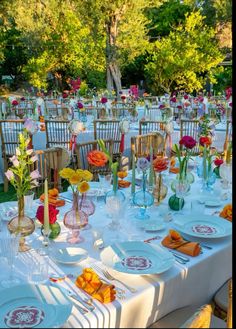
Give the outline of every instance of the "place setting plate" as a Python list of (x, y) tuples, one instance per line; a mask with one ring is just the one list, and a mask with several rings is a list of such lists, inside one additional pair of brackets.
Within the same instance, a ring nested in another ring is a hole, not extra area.
[(204, 204), (207, 207), (218, 207), (222, 206), (222, 201), (220, 199), (216, 198), (208, 198), (210, 199), (206, 198), (202, 197), (203, 198), (199, 198), (198, 201), (200, 204)]
[(0, 328), (52, 328), (61, 327), (67, 320), (71, 313), (72, 307), (72, 302), (58, 288), (44, 285), (24, 284), (1, 290), (0, 307)]
[(180, 216), (174, 220), (173, 224), (177, 230), (183, 233), (187, 234), (191, 236), (203, 238), (221, 238), (226, 237), (232, 235), (232, 223), (222, 218), (216, 216), (206, 215), (192, 215), (189, 217), (186, 215)]
[(152, 244), (148, 244), (140, 241), (125, 241), (127, 242), (115, 243), (107, 247), (101, 252), (100, 256), (101, 260), (106, 266), (123, 273), (143, 275), (146, 274), (159, 274), (164, 272), (171, 268), (174, 264), (175, 260), (173, 255), (169, 252), (163, 248), (157, 245)]
[(69, 265), (73, 265), (78, 263), (82, 261), (88, 257), (88, 252), (84, 249), (77, 247), (69, 247), (65, 248), (62, 248), (56, 249), (52, 251), (51, 256), (53, 259), (54, 260), (59, 263)]
[(18, 206), (17, 201), (9, 201), (0, 204), (0, 215), (3, 221), (8, 221), (12, 218), (18, 215)]

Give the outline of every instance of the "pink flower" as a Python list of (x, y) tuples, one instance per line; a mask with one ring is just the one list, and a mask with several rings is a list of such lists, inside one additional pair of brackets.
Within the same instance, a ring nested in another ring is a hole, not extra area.
[(18, 167), (19, 166), (19, 162), (16, 156), (14, 154), (14, 156), (10, 158), (10, 160), (13, 164), (14, 167)]
[(232, 107), (232, 102), (231, 103), (230, 101), (229, 106)]
[(194, 138), (190, 136), (183, 136), (179, 142), (180, 145), (184, 145), (186, 148), (191, 149), (197, 144), (196, 140), (194, 140)]
[(176, 103), (177, 100), (175, 96), (173, 97), (172, 98), (171, 96), (170, 101)]
[(31, 172), (30, 175), (30, 176), (32, 180), (37, 179), (40, 177), (39, 171), (37, 170), (35, 170)]
[(198, 100), (201, 102), (205, 101), (204, 100), (204, 97), (200, 96), (199, 96)]
[(34, 162), (38, 160), (38, 156), (37, 155), (33, 155), (35, 156), (31, 157), (31, 161)]
[[(56, 222), (58, 213), (59, 213), (59, 210), (56, 209), (56, 207), (50, 204), (49, 205), (49, 222), (50, 224), (54, 224)], [(36, 213), (36, 217), (40, 222), (43, 226), (44, 222), (44, 206), (42, 205), (40, 206), (39, 206)]]
[(106, 97), (102, 97), (101, 100), (102, 105), (103, 104), (107, 103), (107, 98)]
[(78, 102), (77, 105), (78, 108), (81, 109), (84, 107), (82, 103), (80, 102)]
[(184, 95), (184, 99), (188, 99), (189, 98), (188, 95)]
[(159, 107), (159, 109), (161, 109), (165, 108), (165, 105), (161, 104)]
[(183, 108), (181, 107), (183, 106), (179, 105), (176, 107), (180, 110)]
[(36, 133), (37, 132), (39, 128), (36, 122), (30, 118), (27, 118), (24, 123), (24, 127), (29, 133), (30, 134), (32, 135)]
[(223, 164), (224, 161), (222, 159), (218, 159), (218, 158), (214, 160), (214, 164), (218, 167), (222, 164)]
[(17, 100), (13, 100), (12, 103), (13, 106), (17, 106), (19, 104)]
[(14, 175), (12, 171), (11, 170), (7, 170), (7, 172), (5, 174), (8, 180), (11, 181), (13, 178), (14, 180)]

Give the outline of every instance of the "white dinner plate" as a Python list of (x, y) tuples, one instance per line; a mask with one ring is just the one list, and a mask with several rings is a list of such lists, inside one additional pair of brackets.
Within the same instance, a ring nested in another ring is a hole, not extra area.
[(146, 232), (152, 232), (159, 231), (165, 228), (166, 226), (167, 225), (163, 222), (158, 221), (160, 222), (157, 221), (157, 220), (147, 220), (145, 224), (144, 223), (143, 227)]
[(181, 232), (192, 236), (204, 238), (220, 238), (230, 236), (232, 233), (232, 223), (220, 217), (208, 215), (193, 215), (189, 216), (186, 215), (182, 216), (177, 216), (173, 223), (177, 230)]
[(54, 260), (58, 262), (63, 264), (72, 265), (77, 263), (87, 258), (88, 256), (88, 252), (84, 249), (77, 247), (68, 247), (66, 248), (62, 248), (54, 250), (53, 251), (51, 255)]
[(141, 275), (146, 274), (157, 274), (162, 273), (166, 271), (173, 266), (174, 262), (174, 258), (172, 254), (158, 245), (152, 245), (139, 241), (129, 241), (125, 242), (117, 243), (107, 247), (101, 252), (100, 257), (103, 263), (107, 266), (121, 272), (132, 274), (137, 274)]
[(222, 204), (221, 200), (220, 200), (217, 198), (212, 198), (208, 199), (203, 197), (201, 198), (200, 199), (199, 197), (198, 202), (202, 204), (204, 203), (206, 207), (220, 207)]
[(18, 208), (17, 201), (10, 201), (6, 202), (0, 203), (0, 215), (3, 221), (8, 221), (12, 218), (16, 216), (18, 213)]
[(61, 327), (67, 320), (71, 313), (72, 305), (71, 301), (58, 288), (44, 285), (37, 285), (25, 284), (23, 285), (15, 286), (1, 291), (0, 306), (0, 328), (52, 328)]

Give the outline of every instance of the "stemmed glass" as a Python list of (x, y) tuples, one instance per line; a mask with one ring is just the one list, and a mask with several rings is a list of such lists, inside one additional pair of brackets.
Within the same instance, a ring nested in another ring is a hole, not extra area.
[(190, 184), (189, 183), (187, 180), (177, 180), (175, 187), (176, 191), (176, 197), (180, 198), (179, 199), (179, 214), (183, 214), (182, 210), (183, 206), (184, 197), (187, 193), (189, 189)]
[(18, 248), (19, 246), (20, 234), (16, 235), (14, 234), (10, 234), (12, 235), (7, 234), (6, 236), (2, 237), (1, 236), (0, 242), (1, 252), (3, 256), (7, 258), (8, 265), (10, 269), (10, 275), (5, 279), (1, 281), (1, 285), (5, 288), (7, 288), (20, 283), (19, 279), (13, 276), (13, 266), (15, 258), (17, 254)]

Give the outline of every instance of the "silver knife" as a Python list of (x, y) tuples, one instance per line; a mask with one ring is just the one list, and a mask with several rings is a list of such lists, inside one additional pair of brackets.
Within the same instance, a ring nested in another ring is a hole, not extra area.
[(70, 297), (76, 300), (82, 305), (86, 308), (79, 307), (84, 313), (88, 313), (88, 309), (90, 311), (94, 311), (95, 307), (95, 306), (90, 304), (90, 303), (85, 300), (80, 296), (71, 290), (57, 285), (55, 285), (51, 282), (49, 283), (53, 286), (54, 286), (58, 287), (63, 293), (69, 297)]

